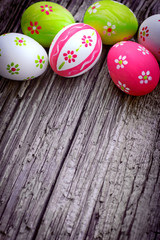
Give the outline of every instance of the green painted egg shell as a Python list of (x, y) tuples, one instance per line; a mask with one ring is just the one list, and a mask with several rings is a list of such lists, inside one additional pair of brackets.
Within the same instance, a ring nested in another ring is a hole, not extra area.
[(22, 32), (26, 35), (30, 36), (38, 42), (45, 47), (49, 47), (53, 39), (58, 32), (64, 27), (70, 24), (76, 23), (71, 13), (65, 8), (58, 4), (51, 2), (45, 1), (41, 1), (43, 2), (38, 2), (33, 4), (26, 9), (22, 16), (21, 23)]
[(106, 0), (108, 1), (100, 1), (93, 4), (88, 8), (84, 16), (84, 23), (88, 24), (95, 28), (97, 30), (101, 37), (104, 44), (111, 45), (123, 40), (127, 40), (133, 37), (133, 36), (136, 32), (138, 28), (138, 23), (137, 19), (132, 11), (126, 6), (118, 2), (114, 1)]

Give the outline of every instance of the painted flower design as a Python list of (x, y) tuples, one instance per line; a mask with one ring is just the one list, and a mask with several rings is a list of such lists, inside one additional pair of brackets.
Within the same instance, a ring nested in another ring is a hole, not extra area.
[(120, 55), (118, 59), (115, 59), (115, 63), (117, 63), (116, 69), (117, 67), (117, 69), (124, 68), (124, 66), (128, 64), (128, 61), (126, 61), (126, 56), (124, 56)]
[(52, 7), (53, 6), (44, 5), (46, 6), (39, 6), (42, 8), (41, 11), (42, 12), (46, 13), (46, 15), (49, 15), (51, 11), (52, 12), (53, 12)]
[(102, 27), (104, 28), (103, 34), (105, 35), (107, 33), (108, 36), (112, 36), (110, 35), (113, 34), (117, 33), (113, 30), (117, 27), (114, 25), (113, 25), (109, 22), (107, 22), (107, 26)]
[[(67, 53), (63, 53), (64, 59), (65, 61), (61, 63), (59, 67), (57, 68), (60, 70), (61, 70), (65, 63), (65, 62), (72, 63), (70, 62), (75, 62), (75, 58), (77, 58), (77, 56), (74, 52), (72, 49), (72, 51), (68, 50)], [(75, 50), (77, 51), (80, 49)]]
[(14, 62), (11, 62), (10, 66), (8, 63), (6, 70), (7, 68), (8, 72), (12, 75), (17, 74), (19, 74), (20, 69), (18, 64), (14, 64)]
[(116, 43), (113, 47), (117, 48), (118, 47), (123, 45), (127, 42), (124, 41), (123, 41)]
[(65, 62), (66, 61), (68, 61), (68, 63), (75, 62), (75, 58), (77, 58), (77, 55), (73, 52), (75, 51), (72, 51), (68, 50), (67, 53), (65, 53), (63, 54)]
[(10, 33), (5, 33), (0, 36), (5, 36)]
[(149, 30), (147, 26), (145, 27), (143, 27), (140, 33), (140, 39), (141, 37), (144, 42), (145, 40), (145, 38), (149, 36)]
[(128, 36), (123, 38), (124, 41), (128, 40), (132, 38), (132, 35), (130, 35)]
[(15, 37), (17, 38), (13, 41), (15, 41), (17, 46), (21, 46), (24, 45), (25, 47), (26, 43), (26, 39), (25, 41), (24, 38)]
[(140, 46), (139, 45), (137, 50), (143, 53), (144, 55), (149, 54), (149, 51), (144, 47)]
[(39, 57), (41, 56), (37, 55), (37, 59), (35, 60), (36, 66), (36, 67), (40, 67), (40, 69), (42, 69), (45, 62), (44, 57), (45, 56)]
[(31, 80), (36, 77), (32, 76), (31, 77), (27, 77), (26, 79), (23, 80)]
[(150, 82), (152, 79), (152, 77), (150, 75), (150, 71), (144, 72), (146, 71), (142, 71), (141, 73), (142, 74), (137, 77), (140, 79), (140, 83), (143, 84), (143, 83), (147, 84), (149, 80)]
[(97, 11), (97, 7), (98, 9), (101, 5), (97, 2), (97, 3), (91, 5), (91, 6), (88, 10), (88, 11), (91, 15), (91, 13), (96, 13)]
[(124, 84), (119, 81), (118, 82), (117, 86), (123, 91), (127, 93), (129, 93), (130, 89), (125, 85), (127, 84)]
[(88, 36), (84, 35), (82, 39), (82, 43), (85, 47), (92, 46), (92, 43), (93, 41), (91, 37), (92, 36)]
[(43, 27), (39, 26), (38, 27), (38, 22), (37, 21), (33, 23), (34, 22), (30, 21), (30, 27), (29, 25), (28, 30), (32, 33), (30, 34), (35, 34), (33, 33), (39, 34), (39, 31), (37, 30), (39, 30)]

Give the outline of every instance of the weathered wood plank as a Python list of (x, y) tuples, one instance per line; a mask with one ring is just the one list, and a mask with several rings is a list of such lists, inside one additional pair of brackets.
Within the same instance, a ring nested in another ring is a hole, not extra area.
[[(71, 80), (65, 80), (54, 75), (51, 69), (42, 77), (30, 83), (29, 87), (26, 91), (23, 96), (19, 97), (19, 92), (15, 91), (14, 96), (8, 96), (10, 101), (9, 106), (13, 98), (18, 101), (18, 106), (12, 109), (14, 116), (11, 118), (1, 142), (1, 154), (2, 158), (1, 167), (1, 189), (3, 190), (1, 210), (1, 232), (5, 234), (6, 231), (8, 237), (12, 239), (16, 238), (17, 230), (23, 218), (25, 223), (30, 215), (34, 215), (35, 220), (31, 219), (27, 224), (28, 229), (32, 228), (32, 234), (38, 217), (41, 213), (38, 209), (43, 209), (43, 203), (45, 209), (45, 204), (50, 193), (50, 189), (54, 183), (65, 158), (65, 155), (68, 150), (69, 145), (76, 128), (80, 116), (90, 93), (95, 83), (97, 75), (101, 66), (101, 62), (97, 65), (97, 69), (86, 74), (82, 77)], [(2, 122), (5, 120), (6, 116), (3, 112), (2, 117)], [(17, 219), (16, 223), (12, 226), (13, 219)], [(38, 196), (40, 205), (37, 204), (37, 198)], [(25, 219), (23, 213), (26, 212)], [(36, 177), (37, 173), (41, 175)], [(25, 232), (27, 237), (28, 232)], [(92, 81), (89, 80), (91, 77)]]
[[(29, 194), (26, 200), (30, 198), (32, 199), (30, 212), (34, 212), (33, 208), (34, 204), (39, 208), (37, 201), (37, 197), (40, 198), (39, 193), (44, 200), (39, 202), (40, 204), (44, 203), (46, 198), (49, 193), (50, 188), (54, 182), (65, 157), (66, 152), (68, 148), (83, 108), (88, 96), (93, 81), (87, 81), (87, 75), (82, 79), (73, 80), (71, 86), (71, 81), (58, 80), (55, 84), (56, 92), (52, 90), (52, 82), (47, 87), (47, 91), (44, 86), (44, 82), (42, 81), (39, 87), (38, 93), (30, 92), (30, 104), (24, 109), (25, 102), (27, 101), (27, 96), (21, 100), (21, 105), (15, 112), (15, 116), (8, 126), (7, 131), (1, 143), (2, 157), (3, 161), (1, 167), (2, 172), (1, 174), (4, 204), (1, 206), (3, 211), (2, 226), (6, 224), (12, 211), (16, 213), (18, 210), (21, 211), (21, 203), (25, 208), (25, 202), (26, 194)], [(40, 213), (35, 208), (35, 215)], [(11, 208), (8, 216), (6, 212)], [(20, 219), (20, 214), (18, 214), (18, 219)], [(22, 117), (22, 108), (24, 114)], [(45, 90), (46, 96), (43, 95)], [(16, 204), (18, 209), (13, 205)], [(66, 91), (62, 91), (62, 87)], [(16, 195), (14, 191), (18, 191)], [(82, 97), (82, 91), (84, 92)]]
[[(146, 240), (151, 239), (158, 240), (160, 230), (158, 225), (160, 217), (159, 209), (160, 187), (159, 168), (160, 149), (159, 122), (160, 118), (159, 97), (160, 85), (149, 95), (135, 98), (125, 95), (116, 88), (110, 79), (106, 64), (106, 59), (108, 48), (105, 46), (100, 60), (94, 69), (80, 77), (69, 80), (56, 76), (49, 67), (45, 74), (28, 84), (0, 79), (1, 91), (0, 99), (1, 105), (0, 120), (2, 124), (0, 131), (1, 140), (0, 149), (1, 162), (0, 177), (0, 191), (1, 197), (0, 216), (0, 239), (4, 240), (57, 239), (97, 239), (112, 240), (127, 239), (134, 240), (141, 239)], [(4, 17), (5, 25), (1, 22), (3, 32), (10, 31), (20, 31), (20, 22), (19, 18), (25, 7), (30, 5), (31, 1), (15, 1), (11, 7), (6, 0), (0, 9), (8, 9)], [(160, 12), (160, 5), (158, 1), (126, 1), (121, 1), (134, 10), (140, 22), (149, 15)], [(76, 21), (82, 21), (84, 13), (91, 3), (87, 1), (56, 1), (69, 9), (75, 17)]]
[[(122, 95), (118, 97), (113, 88), (112, 84), (107, 85), (103, 70), (99, 76), (98, 80), (84, 114), (70, 150), (67, 156), (65, 163), (54, 190), (45, 215), (43, 219), (37, 239), (50, 239), (56, 235), (55, 239), (88, 239), (128, 239), (149, 239), (145, 234), (150, 234), (158, 228), (159, 218), (159, 189), (160, 185), (159, 174), (159, 164), (160, 150), (158, 145), (159, 139), (159, 133), (157, 133), (160, 112), (159, 105), (159, 87), (155, 93), (139, 99), (131, 98), (126, 98)], [(96, 225), (93, 230), (94, 222), (96, 220)], [(153, 222), (153, 219), (158, 221)]]

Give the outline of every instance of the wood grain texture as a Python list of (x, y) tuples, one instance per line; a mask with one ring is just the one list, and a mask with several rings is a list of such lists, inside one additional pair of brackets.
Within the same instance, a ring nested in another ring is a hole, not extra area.
[[(29, 82), (20, 82), (12, 81), (1, 78), (0, 85), (0, 165), (0, 240), (79, 240), (160, 240), (160, 121), (160, 85), (151, 93), (142, 97), (131, 97), (120, 91), (111, 81), (106, 64), (106, 59), (109, 46), (104, 46), (101, 58), (93, 69), (79, 77), (71, 79), (65, 79), (54, 74), (50, 67), (42, 76)], [(0, 25), (1, 33), (12, 31), (21, 32), (20, 23), (21, 16), (26, 7), (36, 1), (24, 1), (14, 0), (11, 5), (8, 0), (2, 3), (0, 7), (0, 14), (1, 18)], [(141, 1), (126, 0), (120, 1), (133, 10), (140, 23), (148, 16), (160, 12), (160, 3), (156, 0)], [(83, 21), (84, 13), (91, 3), (90, 1), (76, 0), (57, 0), (56, 2), (67, 8), (74, 16), (77, 22)]]

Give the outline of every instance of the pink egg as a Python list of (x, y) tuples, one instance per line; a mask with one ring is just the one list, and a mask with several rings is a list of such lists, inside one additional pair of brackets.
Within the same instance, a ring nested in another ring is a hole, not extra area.
[(99, 58), (102, 50), (102, 42), (100, 36), (96, 30), (92, 27), (86, 24), (80, 23), (76, 23), (68, 26), (63, 29), (57, 34), (52, 43), (49, 50), (49, 58), (50, 64), (54, 72), (55, 72), (59, 75), (66, 77), (74, 77), (80, 75), (84, 73), (90, 69), (95, 65)]
[(157, 85), (159, 80), (160, 74), (159, 66), (157, 61), (155, 57), (143, 46), (138, 43), (130, 41), (123, 41), (115, 44), (109, 51), (107, 58), (107, 63), (109, 72), (111, 77), (113, 81), (121, 90), (130, 95), (139, 96), (147, 94), (152, 91)]

